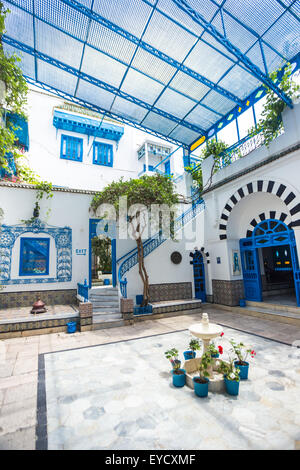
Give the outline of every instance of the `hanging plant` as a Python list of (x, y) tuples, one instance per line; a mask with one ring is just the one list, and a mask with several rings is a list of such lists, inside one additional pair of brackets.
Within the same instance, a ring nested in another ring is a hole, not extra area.
[[(269, 148), (270, 143), (283, 132), (282, 113), (287, 106), (286, 102), (281, 99), (269, 88), (265, 85), (263, 85), (266, 91), (266, 101), (260, 119), (255, 128), (250, 129), (249, 133), (253, 136), (262, 133), (264, 140), (264, 144)], [(300, 94), (300, 86), (295, 83), (291, 78), (292, 70), (291, 64), (288, 63), (284, 70), (281, 78), (279, 78), (279, 74), (281, 74), (282, 70), (281, 68), (271, 73), (270, 76), (271, 80), (293, 101), (299, 100)]]
[(204, 149), (201, 154), (201, 162), (207, 158), (213, 155), (214, 161), (209, 180), (203, 188), (203, 181), (202, 168), (200, 163), (196, 169), (191, 166), (185, 167), (186, 171), (192, 172), (192, 177), (200, 193), (205, 189), (209, 188), (212, 182), (212, 178), (214, 173), (220, 168), (220, 155), (229, 147), (223, 140), (210, 139), (207, 143)]
[[(19, 128), (14, 126), (7, 117), (7, 112), (15, 114), (27, 120), (26, 108), (28, 89), (27, 83), (19, 66), (20, 58), (15, 54), (8, 56), (5, 54), (2, 43), (2, 37), (5, 31), (5, 20), (9, 10), (4, 8), (3, 4), (0, 0), (0, 86), (0, 90), (3, 94), (0, 105), (0, 169), (5, 169), (5, 174), (4, 179), (14, 182), (25, 182), (36, 186), (37, 192), (35, 210), (45, 194), (47, 199), (53, 197), (52, 184), (41, 180), (37, 174), (26, 164), (25, 158), (17, 144), (16, 132)], [(13, 161), (15, 168), (15, 173), (10, 167), (8, 161), (8, 157)], [(48, 210), (47, 215), (49, 214), (50, 210)]]

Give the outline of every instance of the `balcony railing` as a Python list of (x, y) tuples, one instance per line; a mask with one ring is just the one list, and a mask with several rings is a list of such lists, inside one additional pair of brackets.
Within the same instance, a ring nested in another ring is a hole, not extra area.
[(249, 135), (245, 137), (238, 142), (227, 149), (220, 155), (217, 167), (219, 169), (225, 168), (232, 163), (246, 156), (255, 150), (261, 147), (264, 143), (264, 137), (261, 131), (257, 135)]

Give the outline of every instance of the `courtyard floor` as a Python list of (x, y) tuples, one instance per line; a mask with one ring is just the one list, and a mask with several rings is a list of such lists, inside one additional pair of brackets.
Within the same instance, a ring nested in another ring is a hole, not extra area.
[(172, 386), (169, 363), (164, 357), (164, 351), (172, 347), (178, 348), (182, 354), (189, 342), (188, 326), (201, 320), (201, 314), (197, 314), (143, 321), (132, 326), (101, 330), (70, 335), (63, 333), (6, 340), (0, 342), (0, 449), (179, 449), (294, 449), (300, 447), (300, 364), (296, 349), (289, 345), (294, 341), (300, 341), (300, 329), (290, 325), (217, 310), (210, 306), (204, 306), (211, 320), (223, 325), (225, 334), (221, 344), (227, 349), (226, 339), (235, 338), (250, 344), (258, 353), (251, 367), (248, 381), (241, 382), (239, 397), (210, 393), (207, 399), (200, 399), (187, 387), (178, 390)]

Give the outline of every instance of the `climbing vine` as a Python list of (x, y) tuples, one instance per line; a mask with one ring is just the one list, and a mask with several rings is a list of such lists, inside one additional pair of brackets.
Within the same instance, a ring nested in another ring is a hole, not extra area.
[[(5, 20), (10, 11), (4, 8), (3, 4), (0, 0), (0, 169), (5, 170), (3, 179), (14, 182), (25, 182), (34, 185), (37, 190), (36, 196), (35, 213), (39, 212), (39, 203), (45, 195), (47, 199), (53, 197), (52, 184), (45, 181), (41, 181), (40, 177), (26, 164), (26, 160), (17, 143), (16, 131), (19, 129), (9, 119), (8, 113), (14, 113), (27, 121), (26, 107), (28, 91), (28, 87), (25, 79), (19, 66), (20, 58), (15, 54), (8, 56), (5, 54), (2, 43), (2, 37), (5, 31)], [(15, 175), (9, 164), (9, 160), (14, 163), (15, 169)]]
[[(264, 140), (264, 144), (269, 148), (270, 143), (282, 133), (283, 129), (283, 125), (281, 115), (287, 106), (286, 102), (281, 99), (269, 88), (265, 85), (263, 85), (266, 91), (266, 102), (265, 102), (261, 117), (256, 127), (252, 128), (249, 133), (253, 135), (253, 136), (259, 133), (262, 133)], [(288, 63), (284, 70), (279, 69), (271, 73), (270, 76), (271, 80), (293, 101), (299, 100), (300, 95), (300, 86), (295, 83), (291, 78), (292, 70), (291, 64)], [(280, 79), (281, 72), (282, 74)]]
[[(226, 143), (220, 140), (210, 139), (207, 143), (201, 154), (201, 161), (196, 168), (189, 166), (185, 168), (185, 170), (191, 172), (193, 180), (197, 188), (200, 193), (205, 189), (207, 189), (211, 184), (213, 175), (220, 167), (220, 155), (229, 147)], [(214, 159), (214, 164), (213, 164), (210, 177), (208, 181), (203, 188), (203, 180), (202, 169), (201, 165), (202, 161), (212, 155)]]

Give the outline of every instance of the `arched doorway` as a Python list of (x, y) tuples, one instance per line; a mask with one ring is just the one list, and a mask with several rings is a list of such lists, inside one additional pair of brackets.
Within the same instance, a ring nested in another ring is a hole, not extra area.
[(256, 226), (252, 233), (251, 237), (240, 240), (240, 245), (245, 295), (246, 300), (259, 301), (263, 301), (263, 291), (262, 270), (265, 277), (264, 282), (276, 283), (284, 285), (287, 284), (292, 287), (296, 296), (297, 305), (300, 306), (300, 272), (294, 231), (287, 226), (284, 222), (274, 219), (269, 219), (263, 221)]
[(205, 269), (204, 265), (203, 256), (201, 252), (199, 251), (195, 251), (193, 255), (193, 261), (191, 262), (193, 265), (194, 280), (195, 292), (195, 297), (203, 302), (206, 302), (206, 298), (205, 277)]

